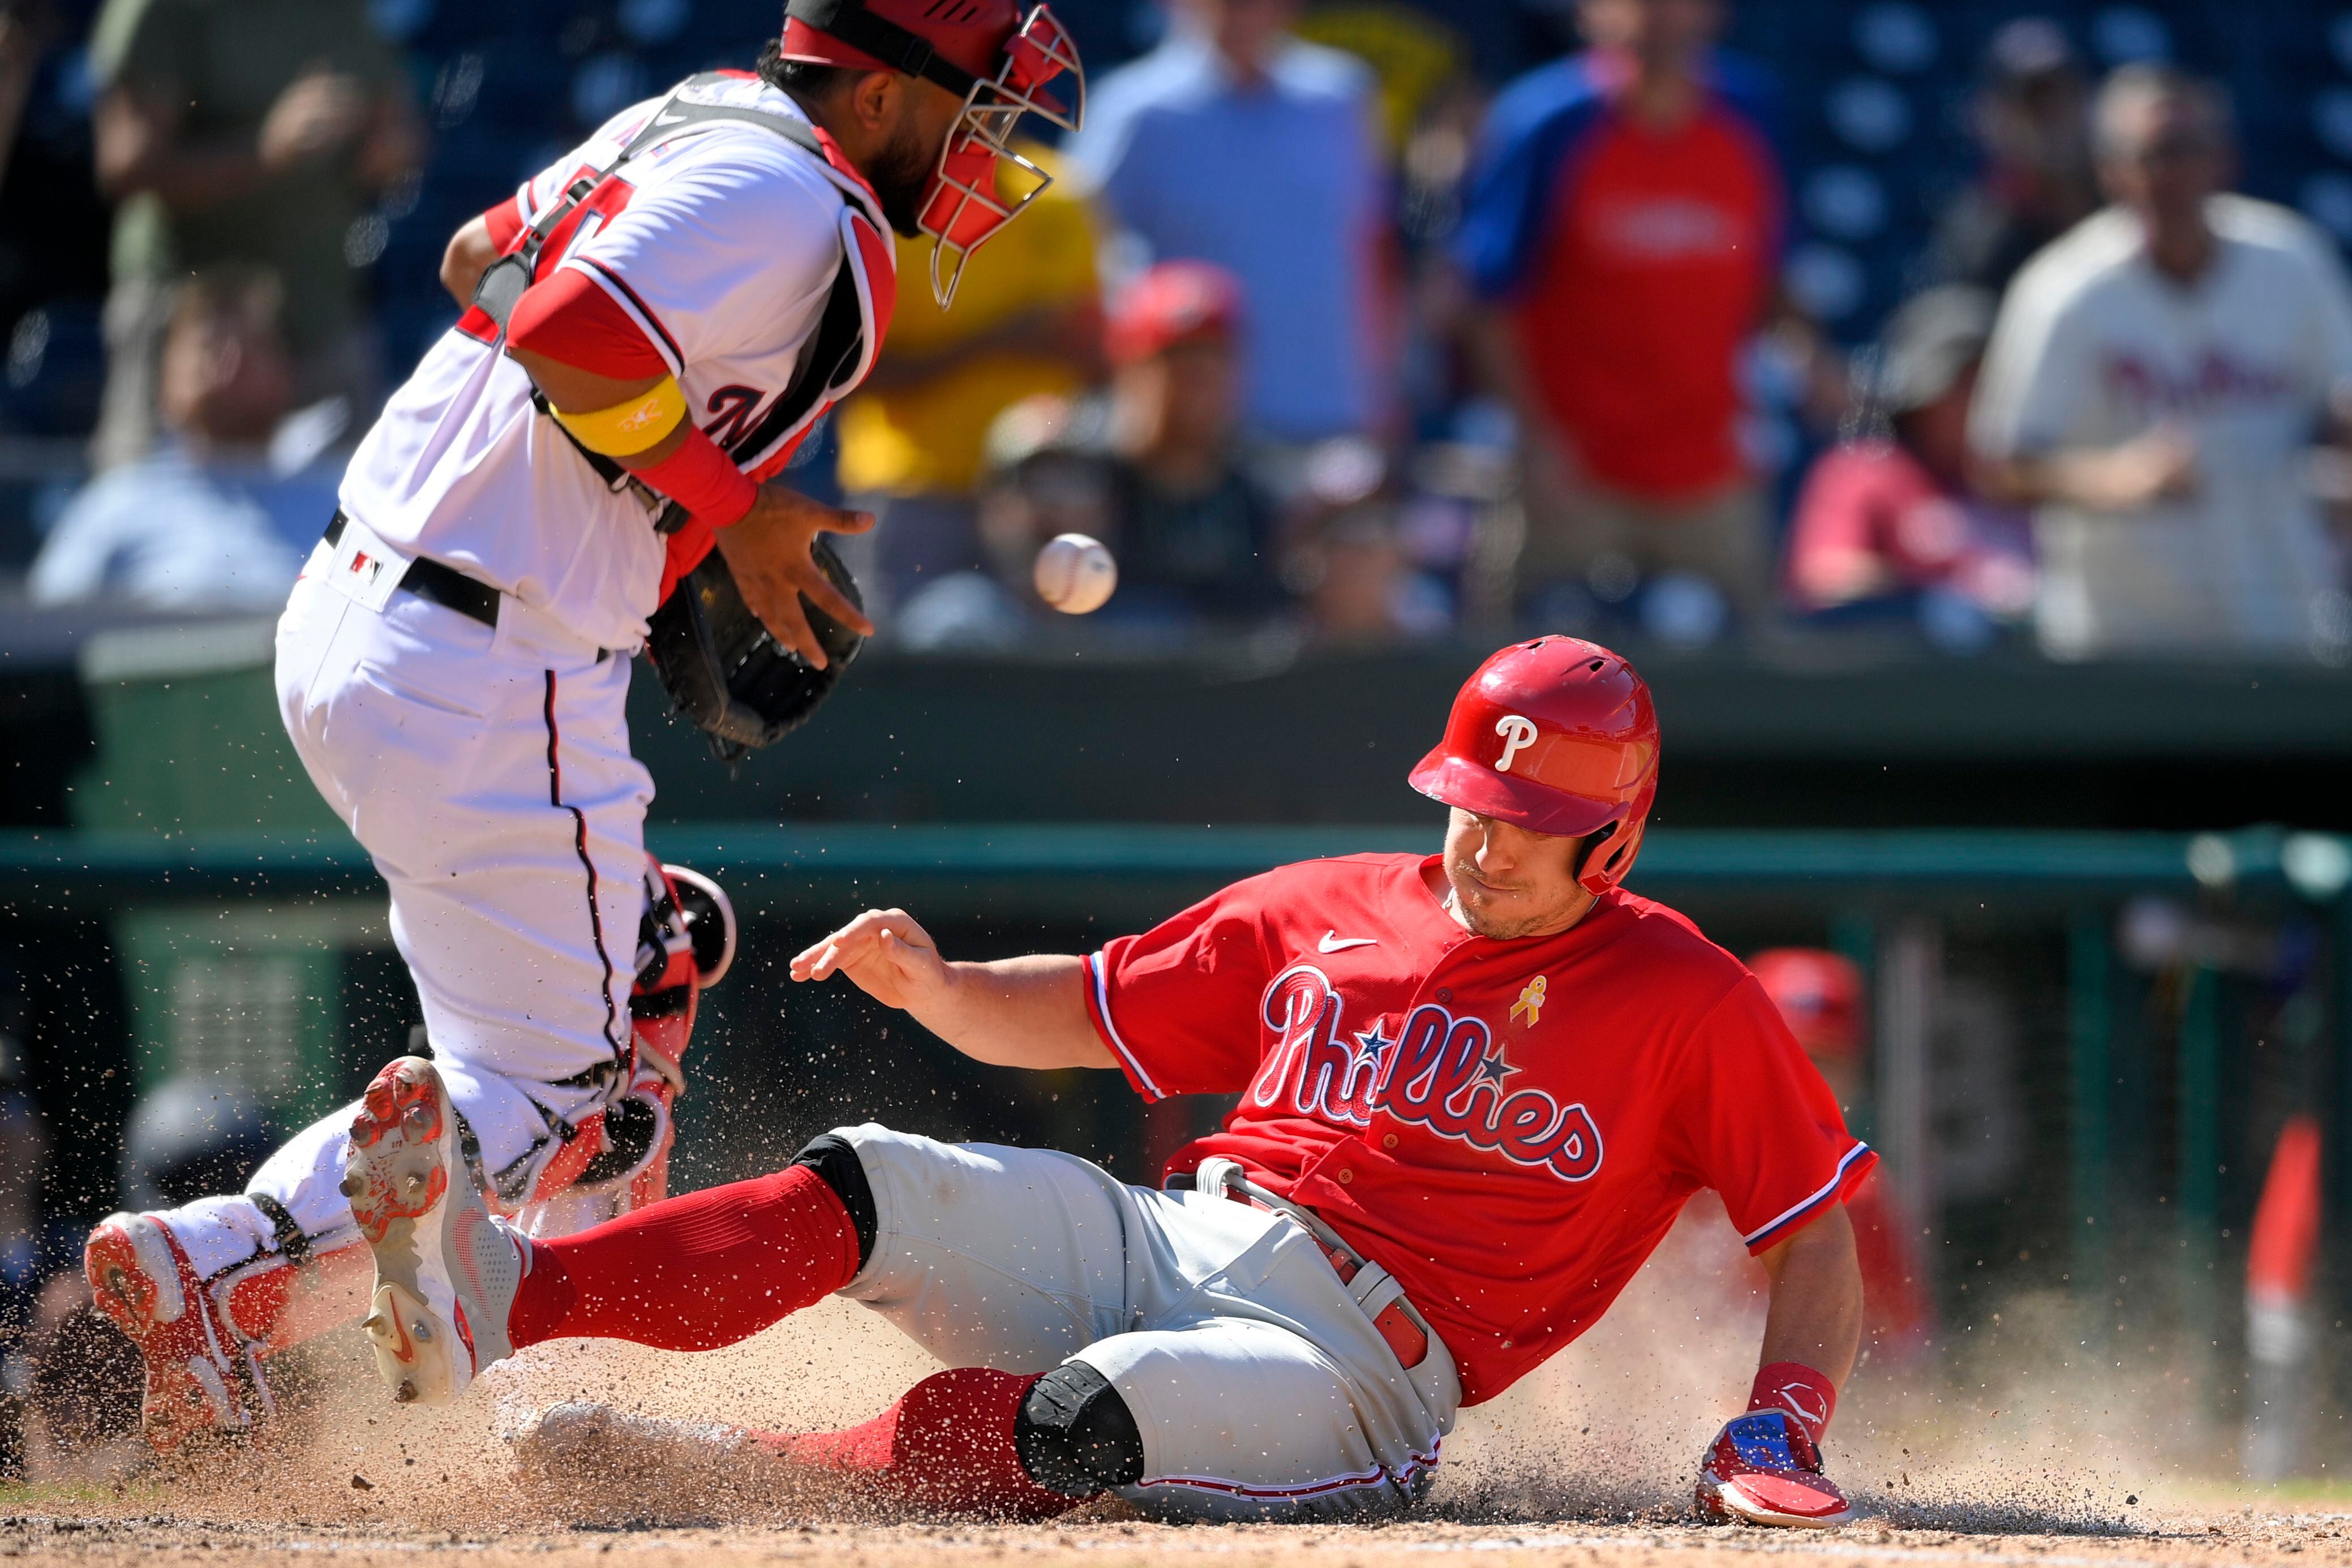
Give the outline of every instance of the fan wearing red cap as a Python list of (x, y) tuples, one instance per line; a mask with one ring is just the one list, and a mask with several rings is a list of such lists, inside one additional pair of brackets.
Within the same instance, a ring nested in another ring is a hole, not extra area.
[(1499, 651), (1472, 676), (1413, 785), (1452, 808), (1440, 853), (1365, 853), (1275, 867), (1096, 952), (956, 964), (904, 909), (868, 910), (791, 959), (796, 982), (840, 974), (977, 1061), (1029, 1070), (1118, 1069), (1147, 1101), (1193, 1093), (1236, 1097), (1219, 1128), (1175, 1154), (1157, 1191), (1055, 1150), (948, 1145), (866, 1124), (821, 1137), (785, 1176), (712, 1189), (566, 1240), (534, 1241), (499, 1345), (585, 1334), (698, 1349), (730, 1343), (833, 1292), (866, 1303), (952, 1367), (851, 1433), (773, 1441), (789, 1461), (856, 1469), (886, 1495), (1045, 1514), (1106, 1491), (1162, 1518), (1303, 1520), (1398, 1515), (1425, 1497), (1458, 1410), (1498, 1396), (1597, 1322), (1700, 1188), (1714, 1189), (1773, 1281), (1756, 1385), (1703, 1458), (1697, 1497), (1708, 1514), (1787, 1527), (1837, 1523), (1850, 1509), (1822, 1470), (1819, 1447), (1858, 1343), (1861, 1290), (1843, 1200), (1874, 1165), (1755, 977), (1679, 914), (1624, 890), (1659, 780), (1660, 724), (1645, 683), (1614, 653), (1570, 637), (1543, 637)]

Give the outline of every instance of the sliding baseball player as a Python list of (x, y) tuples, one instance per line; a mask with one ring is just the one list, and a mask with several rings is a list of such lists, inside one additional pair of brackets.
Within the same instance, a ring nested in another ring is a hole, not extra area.
[(441, 1403), (516, 1349), (554, 1339), (604, 1336), (683, 1351), (730, 1345), (832, 1292), (866, 1303), (949, 1365), (878, 1417), (844, 1432), (756, 1438), (780, 1465), (849, 1476), (881, 1496), (1034, 1519), (1109, 1491), (1166, 1518), (1284, 1520), (1393, 1515), (1424, 1496), (1458, 1410), (1496, 1397), (1597, 1322), (1699, 1188), (1715, 1188), (1773, 1282), (1749, 1406), (1706, 1449), (1696, 1485), (1702, 1511), (1773, 1525), (1823, 1526), (1850, 1513), (1819, 1454), (1857, 1346), (1862, 1293), (1844, 1199), (1874, 1165), (1755, 977), (1676, 913), (1622, 890), (1656, 787), (1659, 733), (1647, 688), (1622, 659), (1583, 641), (1550, 636), (1501, 650), (1471, 678), (1412, 785), (1453, 809), (1438, 854), (1367, 854), (1276, 868), (1095, 953), (951, 964), (904, 911), (868, 911), (793, 959), (796, 980), (842, 975), (981, 1061), (1031, 1069), (1115, 1068), (1139, 1094), (1240, 1093), (1223, 1127), (1177, 1155), (1163, 1190), (1131, 1186), (1056, 1151), (944, 1144), (867, 1124), (826, 1134), (778, 1174), (670, 1200), (564, 1239), (525, 1239), (491, 1215), (464, 1175), (448, 1089), (432, 1062), (404, 1058), (383, 1071), (352, 1125), (352, 1203), (378, 1269), (368, 1330), (396, 1399)]

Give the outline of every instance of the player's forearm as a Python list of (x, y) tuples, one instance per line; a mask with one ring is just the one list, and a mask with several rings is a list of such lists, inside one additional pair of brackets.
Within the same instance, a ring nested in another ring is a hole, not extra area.
[(458, 229), (452, 236), (446, 248), (439, 276), (443, 286), (461, 308), (470, 305), (483, 276), (499, 256), (499, 246), (491, 235), (488, 218), (478, 215)]
[(1992, 500), (2013, 506), (2029, 506), (2053, 502), (2063, 504), (2079, 501), (2083, 488), (2083, 453), (2057, 453), (2005, 458), (1979, 457), (1972, 464), (1971, 476), (1979, 489)]
[(1863, 1309), (1863, 1290), (1852, 1224), (1842, 1205), (1827, 1213), (1762, 1259), (1773, 1281), (1759, 1364), (1796, 1363), (1811, 1368), (1843, 1385), (1859, 1350)]
[(2072, 448), (2013, 457), (1979, 459), (1972, 474), (1979, 488), (1991, 499), (2012, 506), (2062, 505), (2098, 511), (2126, 511), (2147, 504), (2163, 487), (2145, 475), (2146, 463), (2135, 443), (2116, 449)]
[(1075, 1067), (1110, 1068), (1118, 1065), (1092, 1026), (1085, 1001), (1083, 960), (1072, 956), (1043, 955), (985, 962), (964, 962), (947, 965), (949, 983), (933, 993), (911, 999), (908, 1010), (922, 1024), (962, 1053), (989, 1064), (1039, 1070)]
[(114, 200), (150, 192), (173, 212), (199, 212), (262, 187), (269, 176), (252, 136), (214, 136), (202, 141), (182, 137), (175, 118), (120, 86), (101, 99), (92, 123), (99, 189)]

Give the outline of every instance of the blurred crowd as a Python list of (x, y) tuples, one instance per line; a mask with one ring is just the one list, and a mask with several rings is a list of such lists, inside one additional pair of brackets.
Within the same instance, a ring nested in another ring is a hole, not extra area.
[[(1813, 232), (1864, 229), (1885, 183), (1858, 166), (1800, 169), (1771, 65), (1729, 50), (1730, 1), (1167, 0), (1148, 24), (1066, 0), (1096, 65), (1083, 131), (1035, 154), (1055, 183), (971, 265), (951, 315), (906, 287), (883, 358), (799, 479), (880, 515), (854, 563), (889, 638), (912, 648), (1007, 648), (1072, 634), (1028, 583), (1037, 547), (1065, 531), (1101, 538), (1120, 562), (1119, 591), (1084, 630), (1148, 648), (1236, 634), (1349, 647), (1535, 627), (1696, 648), (1848, 637), (1968, 652), (2011, 643), (2055, 657), (2352, 658), (2352, 295), (2334, 235), (2294, 209), (2236, 193), (2248, 162), (2229, 94), (2179, 66), (2153, 13), (2011, 16), (1990, 29), (1942, 132), (1972, 142), (1968, 175), (1925, 193), (1924, 243), (1880, 258), (1882, 321), (1857, 313), (1853, 256)], [(32, 502), (25, 590), (36, 601), (271, 607), (331, 508), (341, 455), (413, 351), (373, 307), (392, 223), (432, 203), (430, 141), (483, 90), (480, 57), (462, 54), (427, 79), (396, 43), (423, 0), (0, 0), (0, 330), (9, 348), (0, 428), (87, 442), (89, 477)], [(1838, 14), (1891, 72), (1936, 54), (1929, 11), (1897, 2)], [(1827, 110), (1856, 145), (1904, 143), (1910, 99), (1858, 77)], [(657, 11), (691, 29), (688, 0), (620, 0), (622, 34)], [(607, 97), (658, 88), (620, 53)], [(902, 274), (925, 275), (927, 242), (900, 244)]]

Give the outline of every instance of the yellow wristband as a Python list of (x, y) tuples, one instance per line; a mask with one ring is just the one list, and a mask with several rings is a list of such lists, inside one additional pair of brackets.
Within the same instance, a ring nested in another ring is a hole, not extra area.
[(550, 407), (556, 420), (587, 450), (608, 456), (627, 456), (647, 450), (667, 437), (688, 414), (685, 395), (676, 378), (668, 376), (637, 398), (601, 411), (574, 413)]

